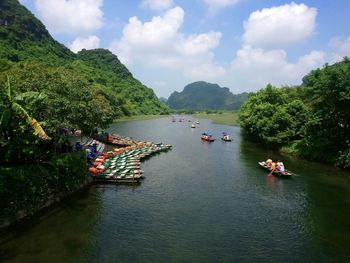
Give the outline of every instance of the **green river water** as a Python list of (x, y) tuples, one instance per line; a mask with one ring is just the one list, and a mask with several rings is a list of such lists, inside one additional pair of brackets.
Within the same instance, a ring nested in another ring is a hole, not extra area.
[[(2, 232), (0, 242), (0, 262), (218, 262), (350, 262), (350, 174), (331, 167), (268, 151), (242, 139), (239, 127), (212, 124), (209, 120), (200, 120), (200, 126), (191, 130), (189, 122), (171, 122), (170, 117), (155, 120), (124, 122), (113, 125), (110, 130), (136, 139), (173, 144), (171, 151), (158, 154), (145, 161), (142, 165), (146, 179), (138, 186), (94, 185), (44, 211), (30, 220)], [(269, 157), (283, 160), (287, 168), (298, 175), (286, 180), (266, 176), (267, 172), (258, 166), (258, 162)], [(200, 133), (208, 130), (218, 139), (225, 130), (235, 141), (206, 143), (200, 140)]]

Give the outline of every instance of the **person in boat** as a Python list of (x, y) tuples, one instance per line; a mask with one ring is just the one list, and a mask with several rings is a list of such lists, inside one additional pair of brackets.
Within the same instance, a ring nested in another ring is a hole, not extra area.
[(270, 158), (266, 160), (265, 163), (267, 167), (270, 167), (272, 162), (273, 162), (272, 159), (270, 159)]
[(222, 139), (228, 141), (229, 139), (229, 135), (225, 132), (223, 132), (223, 136)]
[(270, 169), (270, 174), (269, 172), (268, 176), (272, 176), (272, 173), (276, 170), (277, 166), (278, 165), (274, 162), (271, 162)]
[(285, 168), (283, 162), (279, 161), (277, 163), (277, 170), (280, 172), (285, 172)]

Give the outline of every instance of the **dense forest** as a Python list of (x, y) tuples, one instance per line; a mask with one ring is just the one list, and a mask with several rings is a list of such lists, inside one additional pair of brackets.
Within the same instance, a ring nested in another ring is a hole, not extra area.
[(178, 92), (176, 91), (171, 94), (167, 101), (167, 105), (172, 109), (178, 110), (183, 109), (200, 111), (209, 110), (238, 110), (246, 99), (247, 99), (248, 93), (244, 93), (235, 95), (230, 92), (228, 88), (223, 88), (218, 85), (202, 81), (198, 81), (193, 83), (192, 83), (185, 86), (182, 92)]
[(239, 116), (241, 126), (246, 134), (251, 138), (270, 147), (298, 155), (310, 159), (332, 164), (345, 168), (350, 168), (350, 61), (347, 57), (341, 62), (331, 65), (326, 64), (323, 68), (314, 70), (304, 77), (301, 86), (277, 88), (269, 85), (257, 92), (249, 95), (248, 99), (241, 108)]

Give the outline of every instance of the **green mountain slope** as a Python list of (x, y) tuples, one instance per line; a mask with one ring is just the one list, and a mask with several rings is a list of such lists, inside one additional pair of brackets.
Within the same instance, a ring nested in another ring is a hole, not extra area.
[(171, 94), (167, 102), (170, 108), (175, 109), (180, 109), (203, 110), (209, 109), (222, 110), (236, 110), (240, 108), (243, 103), (247, 98), (248, 94), (244, 93), (236, 95), (234, 95), (230, 92), (228, 88), (223, 88), (216, 84), (213, 84), (202, 81), (198, 81), (188, 85), (184, 87), (184, 91), (180, 92), (175, 91), (175, 92)]
[[(128, 69), (121, 63), (117, 57), (108, 50), (104, 49), (86, 50), (84, 49), (77, 54), (77, 60), (73, 64), (77, 65), (81, 62), (85, 64), (85, 68), (90, 68), (86, 75), (90, 82), (94, 82), (106, 87), (119, 98), (119, 100), (123, 101), (129, 113), (134, 114), (149, 114), (166, 113), (168, 110), (166, 106), (158, 100), (152, 89), (148, 88), (132, 76)], [(83, 69), (81, 72), (85, 72)]]
[(54, 40), (41, 22), (29, 11), (16, 0), (2, 0), (0, 3), (0, 59), (15, 62), (27, 60), (34, 60), (43, 62), (48, 65), (61, 65), (74, 59), (75, 55), (63, 45)]
[[(4, 75), (15, 71), (14, 68), (24, 68), (22, 64), (41, 64), (46, 67), (62, 67), (71, 71), (79, 78), (87, 80), (89, 85), (103, 92), (105, 97), (112, 103), (119, 105), (113, 105), (120, 115), (141, 114), (163, 114), (168, 112), (168, 108), (158, 100), (153, 91), (134, 78), (127, 68), (119, 61), (117, 57), (109, 51), (104, 49), (88, 50), (83, 50), (76, 55), (63, 45), (54, 40), (41, 22), (16, 0), (2, 0), (0, 3), (0, 73), (4, 80)], [(26, 74), (21, 74), (24, 79)]]

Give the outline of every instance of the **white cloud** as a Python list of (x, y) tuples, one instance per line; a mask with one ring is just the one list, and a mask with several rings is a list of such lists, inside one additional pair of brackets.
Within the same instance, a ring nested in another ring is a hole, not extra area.
[(142, 0), (141, 6), (144, 7), (154, 10), (159, 11), (165, 10), (173, 6), (173, 0)]
[(244, 22), (244, 27), (245, 31), (243, 38), (245, 44), (257, 47), (270, 48), (278, 48), (302, 41), (311, 36), (315, 30), (316, 24), (317, 8), (310, 8), (304, 4), (297, 4), (293, 2), (292, 3), (276, 7), (267, 8), (251, 13), (247, 21)]
[(103, 14), (101, 7), (104, 0), (36, 0), (35, 3), (39, 16), (42, 20), (50, 32), (60, 34), (58, 33), (73, 35), (88, 35), (103, 26)]
[(220, 9), (222, 9), (226, 7), (234, 5), (241, 1), (242, 0), (202, 0), (208, 7), (211, 12), (214, 13)]
[(86, 49), (93, 49), (98, 48), (100, 43), (100, 39), (96, 36), (94, 35), (83, 38), (77, 37), (69, 46), (70, 49), (75, 53), (76, 53), (85, 48)]
[(341, 38), (337, 37), (332, 38), (330, 42), (330, 45), (333, 50), (331, 61), (333, 63), (341, 61), (345, 56), (350, 57), (350, 35), (348, 38), (343, 41)]
[(131, 65), (133, 63), (141, 63), (152, 67), (165, 68), (181, 72), (186, 77), (195, 79), (200, 78), (212, 78), (224, 74), (224, 69), (213, 62), (214, 55), (212, 52), (219, 44), (221, 37), (221, 33), (217, 32), (211, 32), (195, 35), (191, 35), (187, 37), (179, 31), (183, 23), (184, 15), (183, 9), (178, 7), (169, 10), (162, 16), (153, 17), (151, 21), (142, 23), (136, 16), (129, 19), (129, 23), (124, 27), (121, 39), (113, 41), (110, 48), (120, 59), (124, 63)]
[(234, 76), (240, 84), (242, 89), (252, 91), (264, 87), (268, 82), (274, 85), (297, 84), (301, 82), (303, 76), (313, 69), (322, 66), (325, 62), (325, 53), (318, 51), (313, 51), (306, 55), (300, 57), (296, 63), (289, 63), (287, 60), (287, 53), (282, 49), (266, 51), (260, 48), (253, 48), (250, 46), (244, 46), (243, 48), (237, 51), (236, 57), (232, 64), (232, 68)]

